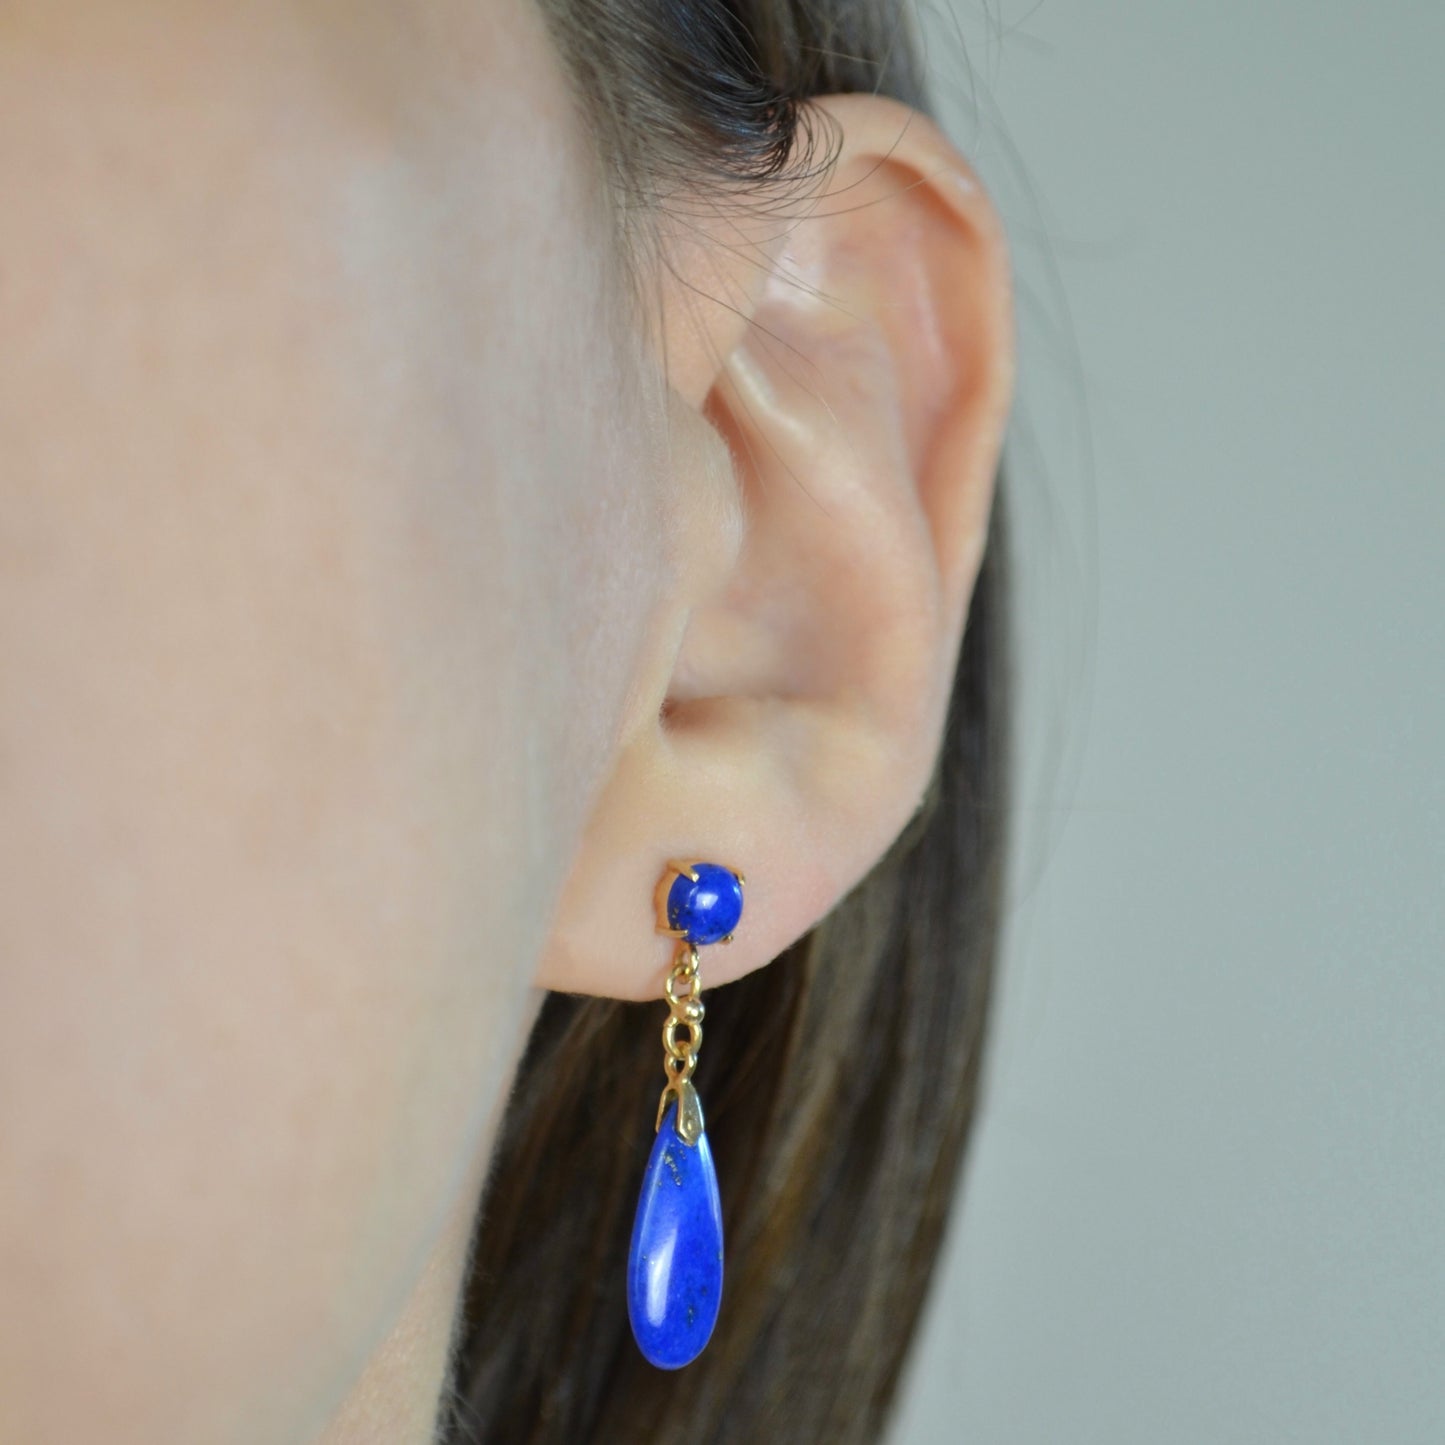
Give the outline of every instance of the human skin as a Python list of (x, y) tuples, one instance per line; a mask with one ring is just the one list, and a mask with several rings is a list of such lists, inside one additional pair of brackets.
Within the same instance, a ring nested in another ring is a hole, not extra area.
[(888, 845), (926, 784), (984, 531), (1011, 376), (1006, 267), (996, 222), (963, 164), (928, 123), (874, 98), (830, 102), (847, 141), (835, 178), (848, 205), (803, 207), (793, 228), (710, 205), (655, 277), (656, 326), (633, 324), (588, 131), (537, 13), (525, 0), (335, 3), (0, 3), (0, 1086), (0, 1442), (417, 1442), (429, 1439), (469, 1232), (501, 1109), (544, 986), (636, 999), (658, 994), (670, 951), (654, 929), (651, 888), (668, 856), (710, 856), (747, 872), (749, 908), (735, 944), (709, 951), (708, 987), (763, 964), (820, 917)]

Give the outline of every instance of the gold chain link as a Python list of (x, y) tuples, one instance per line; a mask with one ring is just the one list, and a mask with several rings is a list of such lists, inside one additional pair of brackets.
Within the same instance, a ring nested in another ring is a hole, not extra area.
[(698, 970), (699, 957), (696, 945), (684, 940), (679, 943), (677, 955), (663, 988), (670, 1012), (662, 1033), (666, 1054), (664, 1065), (670, 1085), (678, 1085), (691, 1078), (703, 1037), (702, 1022), (705, 1011), (701, 998)]

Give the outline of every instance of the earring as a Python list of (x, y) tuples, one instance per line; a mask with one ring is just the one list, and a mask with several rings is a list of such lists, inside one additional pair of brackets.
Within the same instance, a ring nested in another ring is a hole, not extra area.
[(722, 1290), (723, 1250), (720, 1195), (698, 1096), (691, 1079), (702, 1040), (703, 1007), (698, 971), (698, 945), (730, 943), (742, 911), (744, 876), (739, 872), (701, 860), (669, 861), (656, 890), (660, 932), (680, 940), (664, 989), (670, 1012), (663, 1029), (665, 1085), (660, 1097), (655, 1128), (657, 1135), (643, 1179), (630, 1245), (627, 1288), (629, 1317), (637, 1344), (650, 1363), (662, 1369), (677, 1369), (695, 1360), (709, 1340), (717, 1318)]

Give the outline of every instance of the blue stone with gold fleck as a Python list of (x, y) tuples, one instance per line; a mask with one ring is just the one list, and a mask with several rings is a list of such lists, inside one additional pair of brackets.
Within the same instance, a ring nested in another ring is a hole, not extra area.
[(627, 1292), (629, 1315), (635, 1338), (644, 1356), (657, 1368), (677, 1369), (693, 1361), (707, 1344), (717, 1319), (723, 1282), (723, 1246), (721, 1204), (715, 1168), (705, 1131), (690, 1145), (677, 1131), (677, 1104), (673, 1105), (658, 1131), (645, 1173), (633, 1229), (628, 1267)]

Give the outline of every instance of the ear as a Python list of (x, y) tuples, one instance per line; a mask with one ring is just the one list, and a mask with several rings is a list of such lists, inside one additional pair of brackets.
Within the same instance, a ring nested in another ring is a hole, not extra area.
[(842, 134), (837, 162), (794, 217), (749, 217), (746, 197), (672, 249), (660, 316), (671, 409), (669, 478), (677, 543), (613, 768), (585, 828), (540, 961), (539, 985), (634, 1000), (659, 995), (676, 943), (659, 932), (654, 896), (669, 858), (702, 858), (746, 875), (744, 914), (731, 944), (703, 949), (703, 985), (711, 988), (767, 963), (825, 915), (885, 853), (923, 797), (940, 746), (959, 644), (986, 537), (993, 484), (1012, 389), (1013, 331), (1006, 247), (999, 222), (976, 178), (943, 134), (922, 115), (884, 97), (849, 95), (815, 101), (814, 119)]

